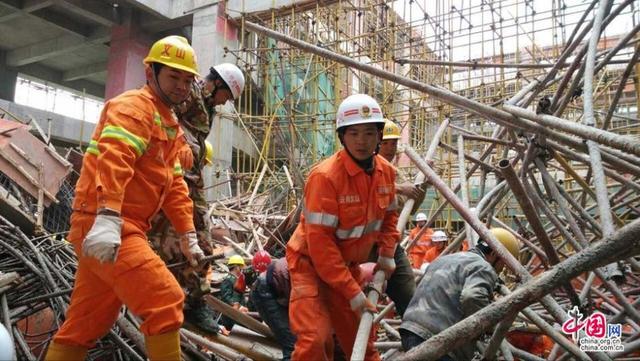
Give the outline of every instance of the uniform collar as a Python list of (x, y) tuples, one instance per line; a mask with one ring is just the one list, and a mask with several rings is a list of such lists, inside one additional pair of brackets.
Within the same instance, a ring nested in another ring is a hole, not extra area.
[(147, 83), (142, 89), (142, 93), (153, 102), (157, 110), (160, 114), (162, 118), (163, 125), (169, 127), (173, 127), (178, 125), (177, 118), (175, 114), (171, 108), (165, 104), (150, 86)]
[[(365, 173), (363, 169), (357, 165), (353, 159), (344, 148), (338, 152), (338, 158), (342, 160), (349, 176), (353, 177), (360, 173)], [(378, 172), (382, 172), (382, 167), (381, 156), (374, 155), (374, 173)]]

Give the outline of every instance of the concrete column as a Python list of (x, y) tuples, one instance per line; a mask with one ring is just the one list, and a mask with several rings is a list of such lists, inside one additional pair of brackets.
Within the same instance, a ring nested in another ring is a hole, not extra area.
[(125, 15), (125, 19), (121, 25), (116, 25), (112, 27), (110, 45), (107, 68), (107, 81), (105, 89), (105, 101), (125, 91), (137, 88), (145, 84), (144, 67), (142, 61), (145, 58), (152, 43), (152, 39), (148, 35), (144, 34), (138, 26), (137, 16), (135, 12), (129, 12)]
[(10, 101), (14, 101), (17, 78), (18, 71), (12, 68), (11, 68), (6, 65), (6, 52), (2, 51), (0, 53), (0, 99), (4, 99)]
[[(192, 43), (197, 55), (199, 71), (203, 77), (209, 72), (209, 68), (217, 64), (225, 62), (235, 63), (235, 58), (225, 57), (224, 46), (234, 49), (238, 48), (238, 30), (227, 22), (224, 16), (224, 2), (200, 9), (193, 14)], [(226, 170), (231, 168), (232, 154), (234, 143), (234, 135), (237, 131), (233, 121), (233, 106), (229, 103), (225, 106), (219, 107), (218, 112), (214, 119), (211, 131), (208, 138), (214, 148), (214, 166), (206, 167), (204, 173), (205, 187), (228, 180)], [(206, 195), (208, 200), (220, 199), (229, 196), (229, 187), (225, 184), (214, 188), (209, 188)]]

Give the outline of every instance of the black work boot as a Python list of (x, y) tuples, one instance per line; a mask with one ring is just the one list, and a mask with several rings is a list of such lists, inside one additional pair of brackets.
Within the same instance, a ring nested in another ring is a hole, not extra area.
[(216, 320), (217, 315), (213, 309), (204, 302), (195, 302), (188, 307), (184, 309), (185, 321), (201, 330), (201, 331), (212, 334), (216, 334), (220, 333), (220, 327)]

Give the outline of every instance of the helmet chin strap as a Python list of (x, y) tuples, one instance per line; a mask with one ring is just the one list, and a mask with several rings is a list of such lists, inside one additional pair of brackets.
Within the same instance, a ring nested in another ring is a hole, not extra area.
[(169, 97), (165, 94), (161, 88), (158, 80), (157, 73), (154, 65), (153, 64), (152, 69), (152, 79), (153, 83), (155, 86), (158, 94), (163, 102), (169, 106), (169, 107), (174, 106), (179, 104), (181, 103), (175, 103), (169, 99)]
[(348, 154), (354, 161), (357, 165), (365, 171), (365, 173), (370, 174), (373, 170), (373, 163), (374, 155), (376, 154), (373, 154), (369, 157), (363, 160), (359, 160), (353, 156), (353, 155), (345, 145), (342, 138), (342, 135), (339, 135), (339, 139), (344, 148)]

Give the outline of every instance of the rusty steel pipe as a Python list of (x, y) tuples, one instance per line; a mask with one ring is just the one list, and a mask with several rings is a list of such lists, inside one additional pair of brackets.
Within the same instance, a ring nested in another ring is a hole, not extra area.
[[(365, 357), (368, 342), (373, 323), (374, 317), (373, 313), (365, 309), (361, 317), (352, 352), (350, 361), (363, 361)], [(376, 305), (383, 289), (385, 279), (385, 275), (383, 271), (379, 270), (374, 275), (373, 283), (375, 291), (369, 292), (368, 297), (369, 301), (373, 304)]]
[[(486, 241), (496, 254), (504, 261), (505, 265), (525, 280), (531, 279), (531, 275), (507, 249), (499, 242), (495, 238), (485, 225), (463, 205), (459, 198), (452, 192), (444, 182), (419, 156), (411, 147), (406, 146), (405, 153), (416, 165), (420, 171), (424, 173), (429, 182), (444, 196), (461, 215), (465, 221), (469, 222), (474, 230), (478, 233), (481, 238)], [(558, 322), (562, 322), (568, 317), (566, 313), (554, 299), (546, 295), (542, 300), (543, 305), (553, 316)]]
[[(433, 360), (445, 354), (452, 349), (470, 340), (475, 339), (510, 313), (521, 310), (542, 296), (546, 295), (561, 284), (582, 273), (623, 258), (640, 254), (640, 240), (637, 236), (640, 232), (640, 220), (636, 220), (615, 232), (615, 234), (570, 257), (549, 270), (528, 281), (509, 295), (478, 311), (470, 316), (430, 338), (401, 357), (399, 361), (418, 360)], [(597, 353), (598, 358), (605, 360), (610, 359), (606, 354)]]

